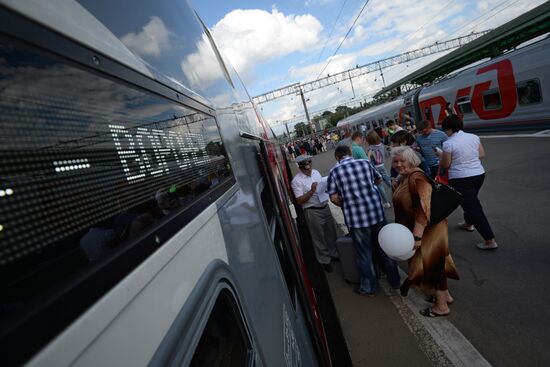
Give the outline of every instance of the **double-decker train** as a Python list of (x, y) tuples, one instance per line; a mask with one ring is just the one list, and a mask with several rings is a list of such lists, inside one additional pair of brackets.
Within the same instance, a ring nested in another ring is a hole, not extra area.
[(547, 37), (539, 41), (448, 76), (429, 85), (412, 90), (391, 101), (371, 108), (351, 116), (339, 122), (338, 127), (349, 126), (382, 124), (391, 119), (402, 122), (409, 118), (414, 121), (426, 119), (430, 121), (433, 127), (438, 127), (448, 113), (455, 113), (463, 118), (465, 130), (476, 131), (498, 131), (512, 129), (550, 128), (550, 38)]
[(316, 297), (304, 264), (296, 225), (289, 211), (288, 170), (268, 128), (255, 109), (237, 73), (224, 62), (208, 29), (186, 1), (74, 0), (60, 1), (0, 0), (0, 280), (0, 366), (25, 365), (34, 366), (136, 366), (147, 365), (210, 366), (331, 366), (329, 351)]

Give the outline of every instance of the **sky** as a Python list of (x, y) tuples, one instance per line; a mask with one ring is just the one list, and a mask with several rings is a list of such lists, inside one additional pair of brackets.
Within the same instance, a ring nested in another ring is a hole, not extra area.
[[(293, 83), (309, 81), (398, 54), (471, 33), (497, 27), (543, 3), (543, 0), (371, 0), (367, 2), (359, 0), (286, 0), (282, 1), (248, 0), (190, 0), (191, 4), (210, 29), (223, 56), (237, 71), (252, 97)], [(380, 73), (372, 73), (353, 79), (353, 89), (348, 81), (305, 94), (310, 116), (318, 115), (341, 104), (356, 105), (367, 100), (384, 86)], [(278, 135), (284, 130), (287, 122), (290, 131), (295, 123), (305, 121), (304, 109), (299, 96), (289, 96), (259, 105), (262, 114)], [(445, 54), (440, 53), (382, 70), (386, 86)]]

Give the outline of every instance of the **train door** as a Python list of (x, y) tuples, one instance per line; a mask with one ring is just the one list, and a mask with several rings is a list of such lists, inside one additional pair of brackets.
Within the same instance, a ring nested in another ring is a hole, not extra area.
[(313, 291), (309, 283), (308, 276), (303, 263), (297, 241), (297, 236), (288, 207), (288, 196), (281, 181), (282, 177), (275, 159), (275, 146), (262, 140), (260, 144), (260, 167), (263, 173), (264, 185), (261, 195), (262, 202), (272, 237), (292, 303), (294, 309), (286, 312), (292, 311), (298, 320), (306, 329), (297, 331), (302, 337), (304, 341), (309, 340), (313, 341), (313, 347), (316, 352), (319, 366), (331, 366), (329, 354), (323, 327)]

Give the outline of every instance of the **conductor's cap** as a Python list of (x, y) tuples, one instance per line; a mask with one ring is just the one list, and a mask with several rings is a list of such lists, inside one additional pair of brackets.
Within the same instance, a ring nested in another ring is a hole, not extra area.
[(296, 163), (299, 165), (306, 165), (310, 163), (311, 163), (312, 157), (309, 155), (301, 155), (296, 158)]

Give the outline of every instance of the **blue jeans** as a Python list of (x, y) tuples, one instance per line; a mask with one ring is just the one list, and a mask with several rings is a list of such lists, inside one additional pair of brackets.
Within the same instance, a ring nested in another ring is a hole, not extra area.
[(387, 222), (383, 221), (375, 225), (364, 228), (350, 228), (351, 236), (353, 242), (356, 249), (357, 257), (357, 262), (360, 272), (360, 291), (372, 294), (376, 293), (378, 285), (374, 263), (376, 258), (380, 262), (380, 266), (384, 268), (391, 287), (395, 289), (399, 288), (400, 284), (400, 279), (396, 262), (388, 257), (381, 249), (378, 242), (378, 233)]
[(377, 185), (379, 190), (380, 195), (382, 199), (383, 203), (391, 203), (391, 201), (386, 192), (384, 186), (384, 182), (390, 188), (391, 188), (391, 180), (384, 166), (382, 164), (381, 166), (374, 167), (381, 176), (382, 176), (383, 182), (383, 183)]

